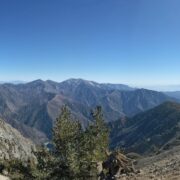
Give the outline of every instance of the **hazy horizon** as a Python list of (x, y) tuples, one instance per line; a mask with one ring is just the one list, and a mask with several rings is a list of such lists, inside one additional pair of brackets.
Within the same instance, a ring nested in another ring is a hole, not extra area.
[(43, 79), (39, 78), (37, 79), (36, 79), (28, 81), (15, 80), (3, 81), (0, 80), (0, 84), (10, 83), (15, 84), (24, 84), (35, 81), (40, 80), (44, 81), (48, 81), (48, 80), (60, 83), (64, 81), (70, 80), (73, 79), (79, 79), (87, 81), (91, 81), (96, 83), (105, 84), (119, 84), (126, 85), (133, 88), (143, 88), (151, 90), (160, 91), (180, 91), (180, 84), (176, 84), (162, 85), (144, 85), (136, 84), (132, 84), (117, 82), (114, 83), (110, 82), (100, 82), (95, 80), (91, 80), (80, 78), (70, 78), (59, 81), (58, 81), (51, 79)]

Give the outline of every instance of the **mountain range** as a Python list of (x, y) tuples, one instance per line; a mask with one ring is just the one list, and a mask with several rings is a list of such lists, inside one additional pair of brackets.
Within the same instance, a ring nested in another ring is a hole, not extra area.
[[(111, 150), (118, 149), (123, 149), (127, 157), (133, 159), (134, 167), (141, 173), (135, 173), (130, 176), (123, 175), (122, 178), (129, 179), (171, 179), (169, 178), (179, 179), (180, 151), (180, 106), (178, 96), (172, 92), (160, 92), (144, 89), (139, 89), (120, 84), (100, 84), (95, 82), (78, 79), (71, 79), (60, 83), (52, 81), (46, 81), (38, 80), (28, 83), (18, 84), (6, 83), (0, 85), (0, 151), (0, 160), (10, 160), (16, 158), (26, 163), (32, 158), (36, 161), (33, 151), (38, 149), (40, 143), (48, 144), (52, 137), (51, 132), (54, 122), (58, 116), (63, 105), (67, 105), (74, 117), (81, 121), (84, 127), (91, 122), (91, 110), (98, 105), (102, 106), (103, 110), (104, 118), (109, 126), (110, 130), (110, 146)], [(7, 174), (6, 171), (2, 172)]]
[(123, 148), (128, 152), (134, 152), (142, 154), (147, 154), (153, 152), (157, 152), (157, 151), (170, 149), (174, 146), (180, 145), (180, 104), (172, 102), (166, 102), (152, 109), (134, 116), (134, 117), (130, 118), (125, 121), (119, 120), (115, 122), (110, 122), (110, 126), (112, 130), (111, 139), (111, 145), (113, 149), (118, 147)]
[(58, 116), (63, 105), (67, 105), (71, 111), (74, 117), (80, 120), (84, 127), (91, 121), (90, 111), (98, 105), (102, 106), (104, 114), (104, 119), (108, 122), (112, 122), (122, 118), (130, 117), (155, 107), (167, 101), (178, 101), (178, 100), (163, 93), (144, 89), (137, 89), (121, 84), (102, 84), (90, 81), (79, 79), (70, 79), (60, 83), (48, 80), (48, 81), (37, 80), (29, 83), (19, 84), (14, 84), (8, 83), (0, 85), (0, 117), (4, 119), (14, 127), (20, 131), (24, 136), (30, 138), (37, 143), (46, 141), (52, 136), (51, 132), (54, 122)]

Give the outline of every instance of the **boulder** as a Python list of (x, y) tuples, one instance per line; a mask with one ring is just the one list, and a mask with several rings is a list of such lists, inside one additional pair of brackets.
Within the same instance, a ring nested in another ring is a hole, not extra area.
[[(116, 151), (108, 154), (107, 160), (102, 163), (102, 169), (101, 173), (99, 170), (99, 179), (101, 180), (105, 180), (116, 179), (122, 175), (123, 174), (137, 173), (136, 172), (134, 168), (132, 160), (128, 158), (124, 155), (118, 151)], [(100, 171), (101, 168), (100, 164), (100, 162), (98, 166)]]

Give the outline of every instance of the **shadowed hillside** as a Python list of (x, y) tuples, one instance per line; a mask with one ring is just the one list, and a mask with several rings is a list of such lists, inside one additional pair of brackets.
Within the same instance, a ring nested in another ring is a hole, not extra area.
[(129, 151), (134, 151), (139, 153), (143, 153), (155, 152), (161, 150), (167, 149), (173, 146), (180, 145), (180, 104), (175, 103), (171, 102), (166, 102), (161, 105), (150, 110), (135, 116), (127, 120), (124, 126), (123, 126), (121, 121), (118, 121), (115, 123), (116, 125), (111, 124), (112, 132), (112, 147), (122, 147)]

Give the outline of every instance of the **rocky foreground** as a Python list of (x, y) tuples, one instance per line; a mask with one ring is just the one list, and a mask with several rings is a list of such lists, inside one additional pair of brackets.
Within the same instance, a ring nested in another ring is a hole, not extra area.
[(0, 180), (10, 180), (8, 177), (1, 175), (0, 176)]
[(142, 158), (136, 161), (135, 169), (139, 170), (139, 172), (137, 173), (131, 173), (128, 175), (122, 175), (117, 179), (120, 180), (165, 180), (180, 180), (180, 146), (177, 146), (172, 149), (153, 156), (145, 158)]
[(28, 159), (33, 157), (32, 151), (35, 150), (35, 145), (29, 140), (25, 138), (15, 129), (4, 121), (0, 119), (0, 160), (4, 160), (19, 159), (23, 161), (27, 161)]
[[(110, 154), (108, 160), (103, 163), (103, 167), (99, 167), (101, 173), (99, 179), (102, 180), (113, 180), (111, 179), (118, 180), (180, 180), (180, 146), (176, 146), (170, 150), (163, 151), (158, 154), (147, 157), (142, 157), (136, 156), (137, 159), (135, 160), (130, 159), (128, 156), (124, 156), (123, 154), (119, 153), (112, 153)], [(114, 176), (106, 176), (103, 172), (103, 168), (105, 168), (106, 172), (108, 171), (112, 173), (113, 174), (114, 172)], [(0, 175), (0, 180), (7, 180), (10, 178)]]

